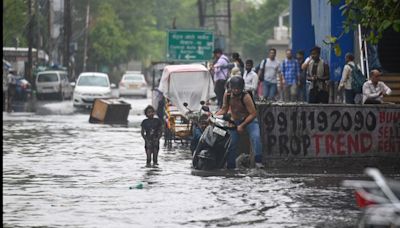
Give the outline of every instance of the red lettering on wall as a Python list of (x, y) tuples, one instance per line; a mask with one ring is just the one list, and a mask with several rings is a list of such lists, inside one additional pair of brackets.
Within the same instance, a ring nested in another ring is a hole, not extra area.
[[(353, 153), (367, 153), (371, 151), (373, 144), (373, 138), (371, 133), (361, 133), (356, 135), (350, 134), (315, 134), (311, 137), (315, 139), (314, 140), (315, 150), (316, 156), (320, 156), (320, 154), (324, 152), (324, 155), (339, 155), (343, 156), (346, 155), (350, 155)], [(395, 146), (393, 142), (389, 142), (390, 144), (380, 143), (378, 147), (385, 148), (390, 148), (391, 150), (398, 145), (400, 146), (400, 140), (396, 142)]]
[(352, 152), (353, 151), (357, 153), (361, 152), (360, 151), (359, 140), (359, 135), (353, 135), (355, 136), (350, 135), (349, 134), (347, 138), (348, 154), (351, 154)]
[(371, 149), (372, 145), (372, 136), (370, 134), (366, 133), (361, 133), (360, 135), (361, 153), (365, 153), (369, 151)]
[(334, 136), (332, 135), (326, 135), (325, 138), (326, 153), (328, 154), (333, 153), (331, 154), (335, 154), (335, 152), (333, 144), (334, 140)]
[(379, 112), (379, 122), (382, 123), (394, 123), (399, 121), (400, 119), (400, 112)]
[(343, 155), (345, 154), (344, 145), (345, 144), (344, 141), (344, 134), (338, 134), (337, 137), (337, 152), (339, 155)]
[(316, 152), (316, 156), (318, 156), (320, 152), (320, 141), (319, 141), (322, 136), (323, 135), (318, 134), (314, 134), (312, 137), (314, 138), (315, 142)]

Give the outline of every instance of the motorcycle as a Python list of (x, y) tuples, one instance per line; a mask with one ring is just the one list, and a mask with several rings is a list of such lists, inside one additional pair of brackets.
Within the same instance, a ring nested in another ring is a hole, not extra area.
[(235, 123), (231, 120), (230, 115), (218, 116), (214, 116), (208, 111), (210, 114), (209, 120), (210, 124), (206, 128), (200, 138), (199, 142), (194, 151), (192, 159), (192, 165), (194, 169), (203, 170), (208, 170), (219, 169), (223, 168), (227, 158), (227, 149), (230, 142), (231, 138), (229, 131), (231, 129), (235, 129), (236, 127)]
[(400, 181), (385, 178), (377, 168), (366, 168), (364, 172), (374, 180), (372, 181), (350, 180), (346, 180), (342, 182), (343, 186), (355, 189), (355, 196), (357, 204), (362, 211), (361, 217), (358, 222), (358, 227), (400, 227)]

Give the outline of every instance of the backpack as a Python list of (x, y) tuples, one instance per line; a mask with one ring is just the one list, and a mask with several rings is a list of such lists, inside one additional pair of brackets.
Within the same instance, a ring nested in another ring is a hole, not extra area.
[[(253, 97), (251, 93), (247, 92), (242, 92), (241, 95), (241, 102), (244, 107), (246, 107), (244, 101), (244, 96), (247, 94), (249, 94), (251, 98), (256, 109), (257, 109), (257, 107)], [(230, 101), (230, 95), (227, 95), (227, 102), (229, 105)]]
[(264, 81), (265, 68), (267, 61), (267, 57), (265, 60), (264, 58), (263, 68), (261, 69), (261, 63), (260, 65), (260, 69), (258, 69), (262, 71), (260, 73), (259, 77), (259, 81)]
[(357, 66), (355, 66), (348, 64), (351, 68), (352, 69), (351, 76), (352, 80), (351, 85), (353, 92), (355, 92), (357, 94), (362, 93), (362, 89), (363, 85), (367, 80), (365, 76)]

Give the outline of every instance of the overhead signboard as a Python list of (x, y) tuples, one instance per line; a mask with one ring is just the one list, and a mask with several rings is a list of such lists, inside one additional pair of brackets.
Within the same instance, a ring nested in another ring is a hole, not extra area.
[(214, 47), (214, 37), (213, 32), (209, 31), (201, 30), (169, 30), (168, 32), (167, 45), (168, 43), (167, 53), (167, 57), (169, 60), (190, 61), (199, 61), (208, 60), (212, 58), (213, 51)]

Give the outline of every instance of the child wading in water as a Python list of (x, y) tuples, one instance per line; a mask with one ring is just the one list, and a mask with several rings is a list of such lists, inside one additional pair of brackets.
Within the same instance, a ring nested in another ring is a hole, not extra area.
[(147, 157), (146, 166), (146, 167), (150, 167), (151, 163), (151, 157), (153, 154), (153, 166), (157, 166), (158, 164), (159, 141), (162, 135), (162, 123), (160, 119), (156, 118), (154, 118), (155, 110), (151, 105), (150, 105), (145, 108), (144, 112), (147, 118), (141, 123), (141, 134), (145, 141), (145, 149)]

